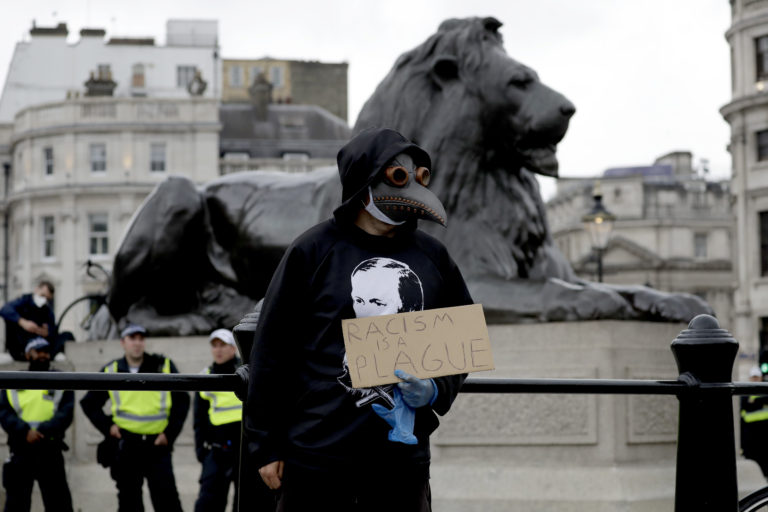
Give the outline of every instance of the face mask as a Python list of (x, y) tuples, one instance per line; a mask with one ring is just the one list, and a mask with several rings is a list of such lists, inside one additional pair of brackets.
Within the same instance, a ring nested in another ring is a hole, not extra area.
[(48, 371), (50, 367), (50, 360), (31, 360), (29, 363), (29, 371)]
[[(389, 224), (400, 224), (410, 219), (422, 219), (436, 222), (445, 226), (447, 217), (443, 206), (437, 196), (427, 188), (430, 180), (430, 171), (425, 167), (416, 165), (410, 155), (402, 153), (393, 158), (385, 168), (380, 178), (369, 188), (370, 200), (365, 209), (375, 216), (369, 207), (378, 209), (381, 214), (389, 220)], [(388, 221), (378, 218), (384, 222)]]
[(38, 308), (41, 308), (47, 304), (47, 298), (41, 295), (37, 294), (33, 294), (33, 300), (35, 304)]
[(375, 204), (373, 198), (373, 194), (370, 186), (368, 189), (369, 194), (369, 198), (368, 202), (365, 206), (365, 210), (369, 212), (372, 216), (384, 223), (392, 225), (400, 225), (405, 223), (405, 221), (400, 221), (398, 222), (393, 220), (382, 212)]

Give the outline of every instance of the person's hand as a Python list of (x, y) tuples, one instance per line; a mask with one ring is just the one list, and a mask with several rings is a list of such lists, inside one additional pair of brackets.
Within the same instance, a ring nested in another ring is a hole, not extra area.
[(121, 435), (119, 427), (115, 424), (112, 424), (110, 428), (110, 436), (115, 437), (113, 438), (121, 439)]
[(168, 446), (168, 441), (167, 437), (164, 433), (160, 433), (155, 440), (154, 443), (155, 446)]
[(415, 409), (429, 404), (435, 394), (434, 385), (431, 379), (419, 379), (399, 369), (394, 371), (394, 375), (404, 381), (396, 384), (402, 393), (404, 402), (411, 407)]
[(19, 326), (26, 331), (44, 337), (48, 335), (48, 330), (46, 325), (44, 329), (40, 326), (39, 326), (34, 322), (28, 319), (20, 318), (18, 322)]
[(237, 398), (242, 402), (246, 402), (247, 397), (247, 393), (249, 381), (249, 376), (250, 372), (248, 363), (242, 365), (235, 370), (235, 374), (240, 378), (238, 385), (234, 391)]
[(26, 441), (31, 444), (37, 443), (38, 442), (44, 439), (44, 435), (38, 431), (34, 429), (31, 429), (27, 432), (26, 437)]
[(280, 488), (283, 475), (284, 461), (278, 460), (279, 461), (274, 461), (260, 468), (259, 473), (263, 481), (270, 489), (275, 490)]
[(47, 324), (43, 324), (43, 325), (38, 327), (38, 334), (44, 338), (48, 337), (49, 333), (48, 325)]
[(413, 408), (405, 404), (402, 393), (396, 386), (393, 390), (394, 407), (391, 410), (379, 404), (370, 404), (375, 413), (385, 420), (392, 428), (388, 434), (388, 439), (393, 442), (398, 442), (410, 445), (418, 444), (418, 440), (413, 433), (415, 422), (415, 412)]

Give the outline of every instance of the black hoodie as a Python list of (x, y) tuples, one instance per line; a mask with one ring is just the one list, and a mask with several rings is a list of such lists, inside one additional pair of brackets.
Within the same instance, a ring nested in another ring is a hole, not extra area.
[[(349, 388), (344, 369), (345, 352), (340, 320), (356, 317), (356, 308), (367, 316), (469, 304), (473, 303), (460, 272), (441, 242), (415, 228), (415, 221), (400, 227), (393, 238), (370, 235), (351, 222), (360, 207), (356, 200), (390, 160), (400, 152), (408, 152), (419, 165), (429, 165), (428, 154), (395, 131), (376, 129), (362, 132), (339, 151), (338, 159), (344, 199), (332, 218), (310, 229), (291, 244), (276, 270), (264, 300), (250, 361), (250, 381), (244, 421), (250, 451), (257, 468), (276, 460), (284, 460), (293, 468), (349, 475), (351, 469), (359, 475), (371, 475), (374, 471), (428, 472), (430, 434), (439, 423), (435, 414), (447, 413), (466, 375), (435, 378), (439, 394), (433, 405), (417, 409), (414, 433), (419, 440), (416, 446), (388, 441), (389, 425), (373, 412), (369, 402), (358, 407), (362, 394)], [(417, 293), (404, 292), (403, 274)], [(365, 288), (353, 289), (353, 272)]]

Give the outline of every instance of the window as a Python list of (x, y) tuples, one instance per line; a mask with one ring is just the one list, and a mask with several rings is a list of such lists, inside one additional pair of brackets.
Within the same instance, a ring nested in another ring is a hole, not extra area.
[(241, 66), (237, 65), (232, 65), (229, 69), (229, 85), (232, 87), (242, 87), (242, 70)]
[(759, 212), (760, 243), (761, 276), (765, 276), (768, 275), (768, 211)]
[(145, 69), (143, 64), (137, 63), (132, 66), (132, 79), (131, 84), (133, 88), (145, 88)]
[(756, 70), (756, 81), (761, 81), (768, 78), (768, 36), (763, 36), (755, 39)]
[(707, 233), (694, 233), (694, 257), (697, 259), (705, 259), (707, 256)]
[(759, 353), (759, 361), (761, 368), (768, 362), (768, 317), (759, 317), (759, 327), (758, 331), (760, 348)]
[(106, 172), (106, 145), (103, 143), (94, 143), (90, 145), (90, 156), (91, 172)]
[(196, 70), (196, 66), (177, 66), (177, 87), (186, 88), (190, 82), (194, 79)]
[(41, 218), (42, 232), (42, 259), (50, 259), (55, 257), (55, 221), (53, 216), (45, 216)]
[(768, 160), (768, 130), (763, 130), (756, 133), (757, 153), (757, 161), (763, 161)]
[(43, 148), (44, 170), (45, 175), (49, 176), (53, 174), (54, 168), (53, 149), (54, 148), (50, 147)]
[(109, 64), (98, 64), (97, 68), (98, 72), (98, 80), (111, 80), (111, 69)]
[(270, 80), (274, 87), (281, 87), (283, 84), (283, 69), (280, 67), (272, 67), (270, 70)]
[(150, 148), (150, 170), (153, 172), (164, 172), (166, 169), (166, 143), (151, 143)]
[(93, 256), (100, 255), (104, 255), (108, 254), (108, 215), (105, 213), (88, 214), (89, 225), (89, 255)]
[(296, 161), (305, 162), (309, 160), (309, 156), (307, 153), (299, 152), (285, 152), (282, 156), (283, 160), (292, 161)]

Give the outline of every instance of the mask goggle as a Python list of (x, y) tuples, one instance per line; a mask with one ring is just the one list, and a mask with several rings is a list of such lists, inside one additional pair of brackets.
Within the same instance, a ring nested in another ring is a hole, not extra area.
[(413, 175), (416, 182), (425, 187), (428, 186), (431, 178), (431, 174), (428, 168), (424, 167), (417, 167), (415, 171), (411, 172), (403, 166), (397, 165), (385, 168), (384, 179), (390, 185), (401, 188), (406, 186), (410, 180), (410, 176)]

